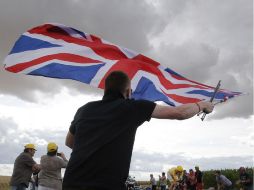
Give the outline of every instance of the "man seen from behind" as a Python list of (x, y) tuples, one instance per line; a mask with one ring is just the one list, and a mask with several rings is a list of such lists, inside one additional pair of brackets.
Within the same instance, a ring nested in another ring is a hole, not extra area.
[(125, 189), (125, 182), (128, 176), (133, 146), (137, 128), (146, 121), (150, 121), (151, 118), (166, 119), (176, 119), (180, 120), (187, 119), (195, 115), (201, 111), (208, 113), (212, 112), (214, 106), (209, 102), (201, 102), (182, 105), (177, 107), (163, 106), (147, 100), (136, 100), (130, 99), (131, 95), (131, 85), (129, 77), (123, 72), (119, 71), (113, 71), (107, 77), (105, 81), (105, 87), (103, 99), (98, 101), (90, 102), (78, 109), (69, 129), (66, 139), (66, 145), (72, 149), (71, 156), (65, 174), (63, 182), (63, 190), (121, 190)]

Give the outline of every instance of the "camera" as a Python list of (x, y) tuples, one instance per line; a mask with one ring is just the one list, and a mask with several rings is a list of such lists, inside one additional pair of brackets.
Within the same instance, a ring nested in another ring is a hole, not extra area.
[(57, 153), (57, 156), (61, 156), (61, 153)]

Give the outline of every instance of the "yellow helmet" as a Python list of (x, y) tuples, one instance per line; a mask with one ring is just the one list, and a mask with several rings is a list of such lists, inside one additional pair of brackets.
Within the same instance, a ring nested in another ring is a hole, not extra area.
[(48, 142), (47, 151), (49, 152), (53, 152), (57, 150), (58, 148), (59, 147), (55, 144), (57, 143), (51, 142), (49, 144)]
[(183, 171), (183, 167), (181, 166), (177, 166), (176, 169), (177, 171), (182, 172)]
[(27, 144), (24, 146), (26, 150), (27, 149), (32, 149), (36, 150), (35, 147), (35, 145), (30, 143), (28, 144)]

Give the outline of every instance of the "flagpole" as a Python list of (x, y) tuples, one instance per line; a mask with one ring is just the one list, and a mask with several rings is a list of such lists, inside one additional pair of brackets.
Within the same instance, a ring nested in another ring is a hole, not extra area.
[[(213, 101), (219, 89), (221, 84), (220, 85), (221, 81), (220, 79), (216, 87), (212, 96), (210, 100), (210, 102), (214, 102)], [(201, 118), (202, 122), (205, 118), (206, 116), (206, 113), (204, 112)]]

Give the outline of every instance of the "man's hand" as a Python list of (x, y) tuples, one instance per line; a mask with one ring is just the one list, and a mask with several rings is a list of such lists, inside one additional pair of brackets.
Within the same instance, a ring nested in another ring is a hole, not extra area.
[(60, 152), (60, 156), (63, 160), (67, 161), (67, 160), (64, 153), (62, 152)]
[(200, 107), (200, 110), (207, 114), (211, 113), (213, 111), (214, 107), (213, 103), (211, 102), (199, 102), (197, 103)]
[(32, 170), (34, 173), (38, 173), (39, 172), (41, 168), (39, 164), (35, 164), (32, 166)]

